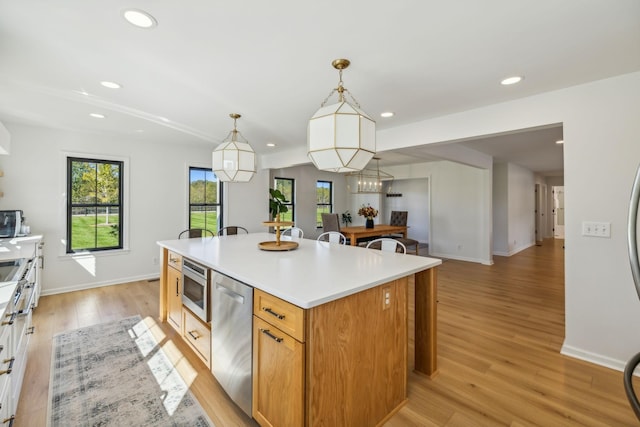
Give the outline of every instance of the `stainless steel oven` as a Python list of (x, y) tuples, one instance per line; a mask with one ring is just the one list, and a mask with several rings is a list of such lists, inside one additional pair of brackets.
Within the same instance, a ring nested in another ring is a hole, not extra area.
[(197, 316), (205, 322), (210, 321), (210, 315), (209, 304), (210, 296), (209, 283), (210, 285), (209, 269), (183, 257), (182, 269), (183, 289), (182, 300), (183, 304), (193, 312)]

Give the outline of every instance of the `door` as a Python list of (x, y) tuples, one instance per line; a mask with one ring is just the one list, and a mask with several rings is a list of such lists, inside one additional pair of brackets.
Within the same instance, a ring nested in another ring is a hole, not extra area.
[(535, 184), (535, 238), (538, 245), (542, 244), (543, 240), (547, 234), (546, 231), (546, 218), (545, 214), (547, 207), (546, 201), (547, 193), (547, 188), (545, 184)]
[(564, 190), (564, 186), (552, 186), (554, 206), (553, 210), (554, 222), (554, 227), (553, 232), (554, 238), (564, 239), (565, 231), (565, 207)]
[(172, 267), (167, 267), (167, 316), (170, 324), (181, 333), (182, 319), (182, 306), (181, 271), (177, 270)]

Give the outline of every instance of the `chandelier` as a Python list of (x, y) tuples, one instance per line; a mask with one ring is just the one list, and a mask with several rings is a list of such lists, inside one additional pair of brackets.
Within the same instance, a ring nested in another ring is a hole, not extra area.
[(213, 165), (212, 169), (220, 181), (225, 182), (246, 182), (250, 181), (256, 171), (256, 156), (254, 151), (247, 141), (236, 128), (236, 120), (242, 116), (233, 112), (230, 116), (234, 121), (234, 128), (212, 153), (212, 161)]
[[(375, 122), (363, 111), (358, 103), (348, 90), (343, 86), (342, 71), (350, 65), (350, 61), (346, 59), (337, 59), (332, 62), (333, 67), (339, 71), (339, 80), (338, 87), (333, 89), (309, 121), (308, 128), (308, 156), (318, 169), (333, 172), (352, 172), (364, 169), (374, 155), (376, 150), (375, 137)], [(338, 102), (330, 105), (325, 105), (334, 92), (338, 92)], [(346, 99), (345, 92), (349, 95), (351, 102)]]
[(360, 171), (349, 172), (345, 174), (349, 188), (355, 188), (354, 193), (382, 193), (382, 185), (383, 181), (388, 181), (392, 182), (394, 178), (393, 176), (379, 169), (379, 158), (375, 157), (373, 158), (376, 162), (376, 169), (366, 168)]

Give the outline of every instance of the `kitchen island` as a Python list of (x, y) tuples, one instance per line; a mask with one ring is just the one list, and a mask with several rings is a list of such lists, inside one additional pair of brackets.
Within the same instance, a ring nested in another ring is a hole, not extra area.
[(276, 239), (272, 233), (253, 233), (244, 235), (164, 241), (160, 242), (162, 259), (160, 303), (160, 319), (166, 322), (169, 316), (174, 282), (167, 277), (172, 274), (171, 259), (180, 256), (197, 262), (254, 288), (253, 377), (253, 417), (262, 425), (351, 425), (381, 425), (407, 401), (408, 278), (415, 277), (416, 370), (430, 376), (436, 373), (436, 267), (442, 262), (437, 259), (384, 252), (305, 239), (296, 239), (300, 246), (295, 250), (281, 252), (261, 251), (257, 244)]

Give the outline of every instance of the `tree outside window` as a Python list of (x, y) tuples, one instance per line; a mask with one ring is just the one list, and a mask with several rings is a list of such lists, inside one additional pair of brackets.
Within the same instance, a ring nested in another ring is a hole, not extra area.
[(295, 194), (295, 180), (288, 178), (280, 178), (276, 177), (274, 180), (274, 188), (280, 191), (284, 195), (285, 199), (284, 205), (286, 205), (288, 210), (286, 213), (282, 213), (280, 220), (293, 222), (295, 217), (295, 204), (294, 200)]
[(122, 227), (123, 223), (122, 190), (123, 162), (69, 157), (67, 161), (67, 252), (119, 249), (123, 248)]
[(207, 229), (215, 233), (222, 227), (222, 184), (211, 169), (195, 167), (189, 167), (189, 221), (188, 228), (196, 228)]
[(317, 181), (316, 192), (316, 199), (317, 203), (316, 214), (316, 226), (320, 229), (322, 226), (322, 213), (330, 213), (333, 211), (332, 192), (332, 182), (328, 181)]

